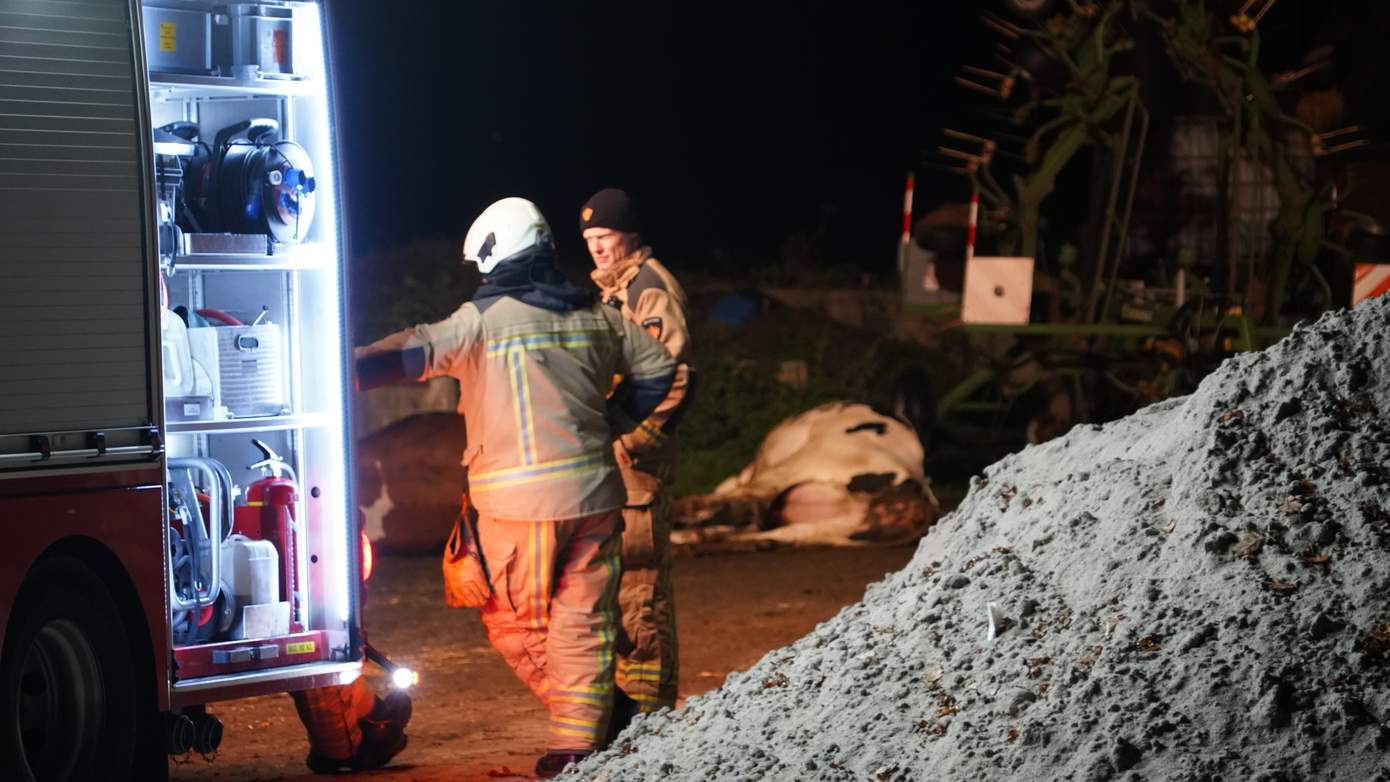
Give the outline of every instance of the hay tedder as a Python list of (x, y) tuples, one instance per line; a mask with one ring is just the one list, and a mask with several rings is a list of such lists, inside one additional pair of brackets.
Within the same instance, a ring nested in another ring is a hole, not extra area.
[[(1058, 2), (1007, 0), (982, 16), (988, 62), (965, 65), (953, 81), (973, 96), (924, 159), (924, 169), (959, 178), (962, 202), (944, 204), (905, 226), (900, 265), (904, 312), (966, 330), (973, 364), (960, 382), (936, 395), (938, 441), (1009, 448), (1057, 435), (1074, 423), (1114, 419), (1152, 401), (1188, 391), (1228, 355), (1271, 344), (1296, 322), (1373, 294), (1390, 258), (1375, 195), (1384, 153), (1371, 128), (1350, 123), (1345, 84), (1365, 77), (1334, 44), (1307, 48), (1317, 31), (1294, 29), (1309, 16), (1334, 33), (1346, 20), (1277, 0), (1110, 0)], [(1262, 42), (1262, 27), (1276, 27)]]

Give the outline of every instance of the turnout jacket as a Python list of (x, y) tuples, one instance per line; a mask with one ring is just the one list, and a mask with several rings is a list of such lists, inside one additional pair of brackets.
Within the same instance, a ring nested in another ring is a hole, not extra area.
[(502, 295), (479, 304), (469, 301), (443, 321), (409, 328), (360, 350), (358, 359), (390, 351), (400, 351), (404, 376), (419, 380), (448, 375), (460, 381), (459, 411), (467, 421), (468, 441), (462, 461), (468, 471), (470, 499), (480, 514), (501, 520), (528, 521), (573, 519), (623, 507), (626, 496), (611, 448), (616, 433), (606, 397), (614, 374), (629, 379), (626, 413), (641, 421), (669, 392), (676, 363), (662, 345), (614, 309), (599, 303), (566, 311), (553, 311)]
[(631, 432), (622, 436), (623, 444), (636, 459), (674, 460), (670, 438), (681, 418), (693, 392), (693, 370), (687, 359), (689, 336), (687, 320), (688, 305), (685, 292), (677, 280), (651, 253), (650, 247), (644, 246), (607, 270), (593, 270), (591, 278), (599, 288), (602, 301), (619, 311), (626, 320), (639, 326), (662, 343), (678, 365), (671, 389), (652, 413), (640, 421)]

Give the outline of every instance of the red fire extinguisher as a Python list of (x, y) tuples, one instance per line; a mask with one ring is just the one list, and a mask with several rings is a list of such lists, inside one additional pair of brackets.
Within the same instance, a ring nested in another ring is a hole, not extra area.
[(281, 556), (281, 591), (284, 599), (290, 603), (290, 632), (301, 632), (303, 628), (297, 584), (297, 543), (295, 507), (298, 501), (297, 484), (293, 468), (263, 441), (252, 440), (266, 458), (248, 466), (249, 470), (262, 469), (264, 476), (247, 487), (245, 508), (238, 508), (237, 529), (250, 537), (263, 539), (273, 543)]

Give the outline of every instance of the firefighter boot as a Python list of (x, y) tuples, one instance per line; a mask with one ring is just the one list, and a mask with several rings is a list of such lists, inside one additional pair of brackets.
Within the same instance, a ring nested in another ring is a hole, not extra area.
[(408, 740), (404, 730), (411, 717), (413, 708), (411, 699), (406, 692), (398, 690), (390, 693), (383, 699), (378, 698), (371, 714), (361, 720), (362, 734), (362, 744), (357, 753), (358, 769), (378, 768), (384, 765), (405, 748)]
[(593, 753), (585, 750), (556, 750), (548, 752), (538, 760), (535, 769), (536, 776), (540, 779), (551, 779), (562, 773), (565, 768), (574, 763), (578, 763)]
[(393, 691), (384, 699), (377, 697), (370, 713), (359, 721), (361, 740), (354, 754), (346, 758), (331, 758), (311, 749), (305, 764), (316, 774), (330, 774), (345, 771), (357, 771), (381, 768), (406, 747), (409, 739), (404, 732), (412, 714), (412, 701), (404, 691)]

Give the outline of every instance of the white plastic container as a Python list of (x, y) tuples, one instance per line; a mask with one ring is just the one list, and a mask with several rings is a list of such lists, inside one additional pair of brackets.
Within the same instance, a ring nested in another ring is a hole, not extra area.
[(191, 352), (186, 325), (179, 316), (167, 309), (161, 309), (162, 348), (163, 354), (162, 367), (165, 392), (166, 396), (187, 396), (193, 394), (195, 382)]
[(274, 544), (263, 540), (255, 540), (241, 534), (233, 534), (223, 543), (221, 549), (221, 574), (226, 590), (235, 596), (237, 605), (260, 605), (280, 602), (279, 585), (279, 554)]

